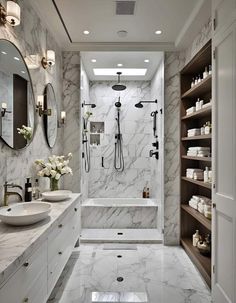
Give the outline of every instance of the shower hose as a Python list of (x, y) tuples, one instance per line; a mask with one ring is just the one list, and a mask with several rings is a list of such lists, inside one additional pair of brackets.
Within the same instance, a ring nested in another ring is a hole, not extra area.
[(124, 171), (124, 165), (123, 148), (122, 135), (120, 129), (120, 114), (118, 109), (117, 114), (116, 122), (117, 121), (118, 132), (115, 136), (116, 141), (115, 144), (115, 148), (114, 165), (115, 169), (120, 172)]

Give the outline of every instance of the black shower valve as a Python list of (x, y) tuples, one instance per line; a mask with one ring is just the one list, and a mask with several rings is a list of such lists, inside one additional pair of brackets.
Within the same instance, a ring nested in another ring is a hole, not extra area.
[(155, 156), (156, 159), (159, 159), (159, 152), (157, 149), (156, 151), (150, 150), (149, 155), (151, 157)]
[(156, 148), (157, 149), (159, 149), (159, 142), (157, 141), (153, 143), (152, 142), (152, 146)]

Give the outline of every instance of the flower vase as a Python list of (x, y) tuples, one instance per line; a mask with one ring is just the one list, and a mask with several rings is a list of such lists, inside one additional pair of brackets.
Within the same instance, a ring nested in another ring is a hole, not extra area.
[(53, 191), (60, 189), (59, 188), (59, 180), (58, 180), (54, 178), (50, 178), (50, 190)]

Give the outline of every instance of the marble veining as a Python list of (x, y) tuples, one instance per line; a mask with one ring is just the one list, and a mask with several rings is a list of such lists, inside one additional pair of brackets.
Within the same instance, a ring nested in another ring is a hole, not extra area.
[(102, 207), (90, 206), (82, 206), (82, 213), (81, 218), (82, 224), (82, 228), (157, 228), (157, 214), (158, 210), (157, 206), (149, 207), (142, 206), (120, 207), (112, 207), (106, 206)]
[(71, 208), (76, 202), (80, 198), (80, 194), (71, 194), (71, 198), (63, 202), (57, 203), (52, 203), (52, 208), (47, 219), (36, 224), (23, 227), (16, 227), (10, 226), (5, 224), (0, 221), (0, 245), (1, 249), (0, 260), (0, 285), (17, 270), (18, 267), (23, 263), (26, 258), (30, 256), (33, 252), (46, 238), (51, 229), (56, 225), (58, 220), (65, 216)]
[[(32, 78), (34, 93), (35, 97), (43, 94), (45, 85), (50, 82), (54, 88), (58, 105), (58, 110), (63, 109), (62, 102), (62, 63), (61, 50), (50, 31), (43, 23), (32, 6), (31, 0), (19, 0), (19, 4), (21, 8), (21, 25), (13, 28), (9, 25), (4, 26), (0, 26), (0, 39), (7, 39), (14, 43), (19, 49), (24, 57), (33, 54), (39, 54), (40, 57), (45, 53), (47, 49), (54, 49), (56, 56), (56, 65), (49, 69), (45, 70), (41, 67), (35, 70), (30, 70), (30, 74)], [(15, 151), (6, 146), (1, 140), (0, 143), (0, 201), (2, 201), (2, 186), (6, 180), (8, 181), (17, 183), (23, 186), (25, 182), (25, 178), (29, 176), (36, 177), (36, 171), (33, 163), (36, 158), (46, 158), (51, 154), (63, 154), (63, 143), (62, 139), (63, 133), (63, 129), (59, 130), (56, 144), (52, 150), (47, 145), (44, 134), (43, 119), (36, 117), (37, 128), (36, 129), (34, 138), (30, 145), (25, 149), (20, 151)], [(47, 183), (46, 178), (40, 178), (40, 185), (43, 187), (48, 187), (49, 183)]]
[[(124, 172), (117, 172), (114, 168), (114, 154), (115, 134), (117, 131), (116, 119), (117, 109), (114, 102), (118, 101), (119, 93), (112, 90), (112, 86), (116, 82), (108, 81), (90, 82), (90, 102), (94, 103), (98, 106), (90, 111), (93, 113), (91, 121), (105, 121), (105, 133), (101, 135), (101, 145), (92, 147), (91, 150), (91, 171), (89, 175), (89, 197), (141, 197), (143, 188), (147, 182), (150, 186), (151, 182), (151, 169), (153, 162), (149, 156), (149, 152), (152, 148), (151, 144), (153, 140), (152, 133), (152, 119), (150, 115), (152, 108), (150, 104), (146, 104), (142, 109), (137, 109), (134, 105), (141, 100), (150, 100), (150, 81), (126, 81), (127, 89), (119, 94), (120, 96), (122, 105), (120, 109), (121, 125), (121, 131), (123, 138), (123, 148), (125, 168)], [(104, 169), (101, 165), (101, 158), (104, 157)], [(154, 196), (154, 191), (150, 188), (152, 196)]]
[[(73, 253), (64, 270), (47, 303), (73, 303), (77, 302), (86, 303), (91, 302), (92, 292), (113, 292), (111, 293), (137, 292), (146, 293), (149, 303), (208, 303), (212, 303), (210, 292), (190, 260), (181, 247), (166, 247), (160, 244), (148, 245), (138, 244), (135, 250), (126, 250), (123, 243), (119, 251), (117, 248), (106, 250), (104, 245), (83, 245)], [(117, 277), (124, 277), (122, 282), (117, 282)], [(119, 259), (117, 255), (123, 256)]]

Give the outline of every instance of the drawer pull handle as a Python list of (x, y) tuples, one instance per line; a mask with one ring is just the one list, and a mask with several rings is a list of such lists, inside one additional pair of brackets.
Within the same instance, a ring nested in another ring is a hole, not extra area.
[(28, 261), (27, 263), (26, 261), (23, 265), (26, 267), (30, 266), (29, 265)]
[(62, 228), (63, 226), (64, 225), (60, 224), (59, 223), (58, 228)]
[(57, 253), (60, 255), (62, 255), (62, 252), (60, 251)]
[(27, 298), (25, 298), (23, 302), (25, 302), (23, 303), (29, 302), (29, 299)]
[(77, 208), (74, 208), (75, 213), (77, 210)]

